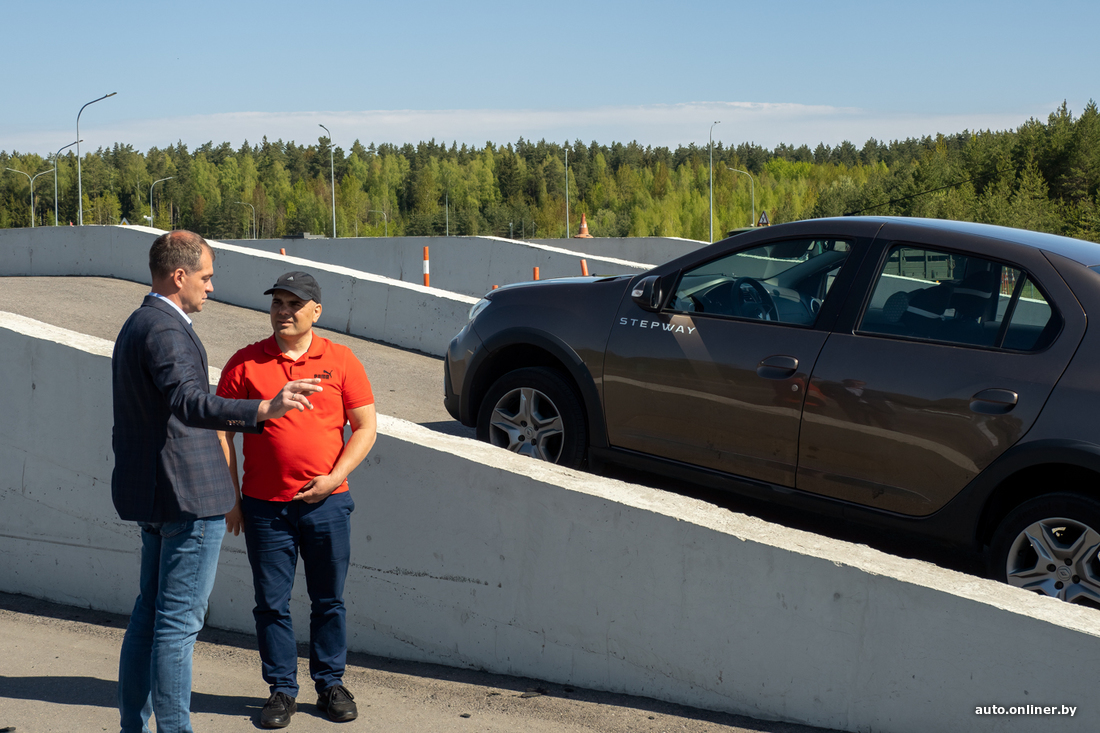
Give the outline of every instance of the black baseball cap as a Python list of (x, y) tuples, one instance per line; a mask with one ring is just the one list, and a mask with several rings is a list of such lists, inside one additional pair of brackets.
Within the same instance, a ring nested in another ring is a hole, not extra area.
[(275, 284), (263, 294), (270, 294), (277, 290), (285, 290), (305, 300), (321, 303), (321, 288), (312, 275), (301, 271), (291, 271), (279, 277)]

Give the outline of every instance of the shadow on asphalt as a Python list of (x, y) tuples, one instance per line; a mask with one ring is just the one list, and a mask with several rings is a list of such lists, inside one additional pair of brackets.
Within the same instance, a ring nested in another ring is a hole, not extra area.
[(437, 432), (454, 436), (472, 439), (476, 439), (476, 432), (474, 428), (468, 427), (457, 421), (451, 420), (446, 421), (428, 422), (420, 423), (421, 427), (422, 426)]
[[(117, 681), (86, 677), (46, 676), (8, 677), (0, 676), (0, 697), (34, 700), (59, 705), (93, 706), (112, 709), (117, 707)], [(261, 706), (254, 696), (215, 695), (192, 692), (191, 712), (239, 716), (242, 710), (248, 710), (250, 714), (258, 715)]]

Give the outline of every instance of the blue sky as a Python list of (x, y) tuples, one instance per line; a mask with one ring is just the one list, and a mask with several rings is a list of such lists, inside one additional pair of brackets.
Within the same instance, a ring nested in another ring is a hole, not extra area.
[(844, 2), (576, 2), (536, 5), (477, 0), (461, 3), (427, 0), (379, 3), (320, 0), (313, 3), (198, 1), (174, 4), (41, 0), (7, 5), (1, 44), (7, 62), (0, 93), (0, 150), (49, 153), (76, 139), (76, 114), (83, 104), (112, 91), (118, 95), (86, 108), (81, 118), (82, 151), (121, 142), (142, 150), (171, 144), (276, 139), (313, 143), (328, 125), (337, 144), (437, 140), (484, 144), (529, 139), (640, 142), (647, 145), (705, 144), (713, 121), (715, 141), (766, 145), (862, 142), (987, 128), (1012, 129), (1031, 117), (1045, 118), (1064, 99), (1076, 115), (1098, 93), (1100, 2), (1062, 2)]

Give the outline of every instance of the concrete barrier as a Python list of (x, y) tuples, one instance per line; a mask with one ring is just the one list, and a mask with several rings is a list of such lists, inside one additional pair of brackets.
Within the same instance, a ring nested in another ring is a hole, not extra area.
[(590, 239), (584, 238), (554, 239), (534, 239), (526, 241), (547, 245), (576, 253), (580, 256), (588, 255), (651, 263), (658, 265), (707, 245), (707, 242), (673, 237), (594, 237)]
[(421, 283), (423, 246), (430, 247), (432, 285), (450, 291), (478, 297), (491, 290), (493, 286), (532, 280), (533, 268), (539, 267), (541, 280), (582, 275), (580, 259), (585, 258), (591, 275), (611, 275), (641, 273), (654, 267), (653, 261), (579, 253), (565, 246), (566, 240), (548, 240), (542, 243), (483, 236), (454, 236), (456, 237), (324, 238), (277, 240), (228, 240), (234, 244), (277, 254), (282, 247), (290, 255), (320, 262), (335, 264), (407, 282)]
[[(347, 586), (350, 648), (380, 655), (468, 667), (668, 700), (687, 705), (855, 731), (1031, 731), (1057, 723), (1060, 730), (1093, 730), (1097, 714), (1094, 671), (1100, 648), (1100, 612), (1030, 595), (1020, 590), (732, 513), (698, 501), (534, 462), (500, 450), (382, 416), (376, 448), (350, 479), (357, 508), (353, 522), (353, 560)], [(0, 439), (0, 590), (126, 614), (136, 593), (139, 538), (135, 525), (118, 521), (110, 505), (111, 429), (110, 343), (0, 312), (0, 370), (10, 381)], [(212, 625), (243, 631), (252, 630), (250, 575), (241, 538), (227, 537), (210, 611)], [(1010, 715), (1009, 707), (1074, 706), (1076, 715)], [(308, 627), (304, 584), (299, 577), (292, 607), (300, 634)], [(1004, 706), (1002, 715), (975, 714), (986, 706)]]
[[(323, 286), (324, 307), (319, 326), (439, 356), (445, 354), (449, 341), (466, 323), (468, 311), (477, 298), (437, 288), (430, 288), (332, 264), (279, 255), (210, 240), (216, 255), (215, 291), (213, 297), (226, 303), (267, 311), (271, 299), (262, 292), (284, 272), (298, 268), (316, 273)], [(0, 275), (111, 277), (149, 284), (148, 253), (152, 240), (163, 231), (145, 227), (87, 226), (83, 227), (42, 227), (31, 229), (0, 229)]]

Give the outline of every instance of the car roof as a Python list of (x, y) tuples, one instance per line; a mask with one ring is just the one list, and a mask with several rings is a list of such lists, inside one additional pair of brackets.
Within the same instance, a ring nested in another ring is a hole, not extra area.
[(910, 217), (846, 217), (848, 221), (856, 220), (887, 223), (999, 240), (1043, 250), (1057, 254), (1087, 266), (1100, 265), (1100, 244), (1079, 239), (1015, 228), (971, 222)]

